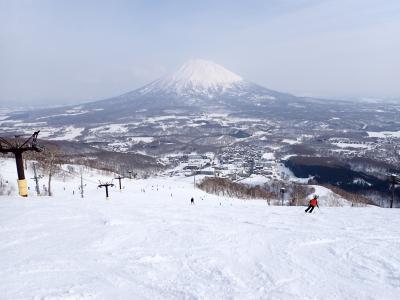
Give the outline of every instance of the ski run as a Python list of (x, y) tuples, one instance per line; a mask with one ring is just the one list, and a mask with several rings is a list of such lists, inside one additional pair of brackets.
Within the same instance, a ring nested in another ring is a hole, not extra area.
[[(57, 177), (53, 180), (54, 196), (35, 196), (34, 181), (29, 179), (30, 196), (26, 198), (18, 197), (16, 190), (0, 197), (0, 299), (257, 299), (400, 299), (400, 210), (372, 207), (324, 207), (324, 193), (320, 198), (320, 209), (311, 214), (304, 214), (305, 207), (269, 206), (265, 201), (232, 199), (209, 194), (194, 188), (193, 177), (159, 177), (137, 180), (124, 179), (122, 192), (118, 188), (118, 181), (110, 190), (110, 198), (105, 200), (105, 190), (97, 188), (97, 179), (110, 180), (114, 175), (92, 170), (85, 170), (84, 199), (79, 194), (80, 175)], [(8, 159), (0, 159), (0, 172), (3, 182), (16, 183), (15, 161)], [(34, 175), (28, 170), (27, 179)], [(189, 204), (193, 196), (195, 205)]]

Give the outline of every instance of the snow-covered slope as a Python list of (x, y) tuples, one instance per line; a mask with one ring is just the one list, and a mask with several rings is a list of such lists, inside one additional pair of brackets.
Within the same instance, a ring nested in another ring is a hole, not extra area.
[[(370, 207), (364, 208), (322, 208), (313, 214), (304, 214), (303, 207), (268, 207), (264, 201), (240, 201), (209, 195), (193, 188), (192, 178), (158, 178), (132, 181), (124, 180), (122, 193), (112, 188), (110, 201), (104, 200), (104, 190), (96, 188), (95, 179), (99, 176), (106, 178), (112, 175), (85, 174), (85, 199), (71, 193), (79, 184), (79, 178), (59, 178), (54, 182), (55, 196), (20, 198), (16, 196), (0, 196), (0, 299), (314, 299), (397, 299), (400, 292), (400, 211)], [(15, 169), (11, 160), (1, 164), (1, 175), (13, 182)], [(192, 207), (188, 201), (193, 195), (196, 204)]]
[[(352, 204), (351, 202), (343, 198), (335, 193), (329, 189), (325, 187), (317, 185), (314, 185), (315, 192), (312, 194), (317, 194), (319, 197), (319, 205), (324, 206), (334, 207), (345, 206), (351, 206)], [(311, 195), (308, 197), (310, 198), (313, 196)]]
[(213, 62), (204, 60), (196, 59), (187, 62), (176, 71), (149, 84), (141, 88), (117, 97), (98, 102), (92, 103), (98, 105), (108, 105), (117, 103), (124, 106), (135, 105), (135, 109), (157, 110), (171, 108), (189, 109), (189, 111), (215, 111), (216, 109), (224, 111), (233, 111), (240, 112), (257, 109), (260, 110), (262, 106), (267, 106), (276, 101), (292, 100), (297, 97), (286, 94), (270, 90), (256, 84), (247, 81), (238, 75)]
[(185, 96), (190, 94), (195, 95), (202, 95), (207, 94), (211, 96), (215, 94), (219, 94), (239, 83), (244, 82), (242, 78), (234, 73), (215, 63), (205, 60), (198, 59), (188, 61), (175, 72), (154, 82), (139, 91), (144, 94), (151, 92), (155, 92), (174, 93), (180, 96)]
[(137, 95), (144, 97), (161, 98), (168, 99), (172, 97), (180, 99), (183, 105), (190, 103), (191, 105), (202, 104), (206, 101), (211, 106), (219, 105), (223, 104), (227, 107), (234, 105), (242, 104), (257, 103), (265, 101), (275, 100), (280, 97), (285, 97), (288, 95), (272, 91), (245, 80), (240, 76), (228, 70), (222, 66), (210, 61), (197, 59), (188, 61), (176, 71), (145, 86), (135, 91), (124, 95), (131, 97)]

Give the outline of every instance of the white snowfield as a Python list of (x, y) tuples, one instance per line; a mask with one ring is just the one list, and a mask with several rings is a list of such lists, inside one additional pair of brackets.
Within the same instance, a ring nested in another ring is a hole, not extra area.
[(165, 92), (173, 92), (179, 95), (183, 95), (187, 89), (194, 90), (199, 93), (206, 93), (206, 94), (217, 91), (223, 91), (231, 87), (235, 84), (244, 82), (242, 78), (238, 75), (213, 62), (201, 59), (195, 59), (187, 62), (177, 70), (171, 74), (164, 77), (148, 85), (141, 89), (141, 93), (147, 93), (156, 90), (161, 90)]
[[(81, 199), (77, 191), (79, 177), (54, 181), (55, 197), (36, 197), (0, 196), (0, 299), (400, 299), (400, 210), (394, 209), (340, 207), (336, 208), (321, 207), (312, 214), (304, 214), (304, 207), (269, 207), (264, 200), (245, 201), (209, 195), (193, 187), (193, 178), (156, 178), (145, 180), (123, 180), (124, 189), (121, 193), (114, 187), (109, 200), (105, 200), (105, 192), (90, 181), (98, 178), (94, 172), (86, 181), (85, 198)], [(14, 181), (15, 171), (9, 161), (0, 168), (2, 177)], [(189, 205), (192, 195), (196, 205)]]

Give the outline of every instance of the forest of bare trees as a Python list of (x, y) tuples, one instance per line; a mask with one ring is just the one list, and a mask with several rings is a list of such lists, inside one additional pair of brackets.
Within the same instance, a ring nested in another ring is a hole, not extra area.
[(270, 204), (276, 204), (281, 203), (281, 188), (285, 188), (286, 193), (283, 196), (285, 205), (305, 205), (309, 202), (306, 197), (314, 192), (313, 188), (306, 185), (295, 183), (288, 183), (276, 180), (266, 183), (262, 186), (259, 185), (253, 186), (241, 183), (235, 182), (225, 178), (213, 177), (206, 177), (196, 186), (199, 188), (209, 193), (219, 195), (233, 197), (243, 199), (265, 199)]
[(50, 148), (46, 148), (43, 152), (39, 153), (36, 157), (38, 164), (39, 170), (41, 170), (46, 177), (47, 175), (47, 195), (52, 197), (52, 192), (51, 185), (53, 177), (61, 170), (60, 168), (62, 161), (61, 157), (62, 157), (61, 153), (57, 147)]

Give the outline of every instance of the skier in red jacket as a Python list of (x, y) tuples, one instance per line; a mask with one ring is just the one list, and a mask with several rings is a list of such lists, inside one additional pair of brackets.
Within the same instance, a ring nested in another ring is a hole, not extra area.
[(309, 201), (309, 205), (308, 207), (305, 211), (307, 214), (307, 212), (312, 213), (312, 212), (314, 209), (316, 205), (319, 209), (318, 202), (318, 195), (314, 195), (312, 199)]

